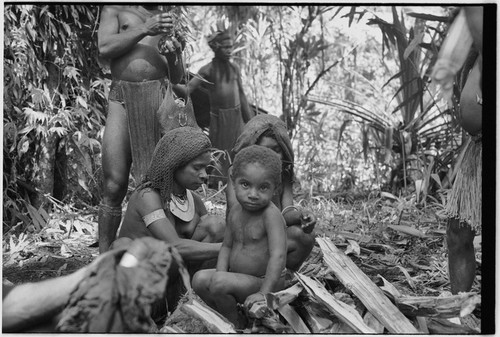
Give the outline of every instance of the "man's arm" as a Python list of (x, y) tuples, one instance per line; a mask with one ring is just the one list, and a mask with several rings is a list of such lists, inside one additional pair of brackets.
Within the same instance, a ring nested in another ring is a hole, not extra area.
[(132, 27), (120, 33), (119, 20), (119, 11), (122, 10), (122, 6), (104, 6), (100, 18), (98, 34), (98, 47), (100, 55), (105, 58), (111, 59), (119, 57), (126, 54), (140, 41), (145, 37), (149, 35), (158, 35), (165, 29), (172, 27), (172, 20), (169, 13), (163, 13), (155, 15), (147, 19), (143, 24), (136, 27)]
[(175, 91), (181, 92), (182, 96), (186, 97), (188, 92), (191, 94), (192, 92), (202, 85), (203, 82), (208, 83), (212, 83), (205, 79), (208, 77), (209, 65), (204, 65), (198, 72), (198, 74), (194, 75), (192, 79), (185, 85), (177, 84), (173, 87), (177, 90)]
[(8, 332), (25, 331), (41, 323), (49, 321), (63, 309), (67, 302), (71, 293), (79, 283), (85, 277), (86, 268), (82, 268), (71, 274), (57, 278), (43, 281), (36, 283), (28, 283), (16, 286), (7, 294), (2, 303), (2, 328), (3, 332)]
[[(204, 261), (212, 258), (216, 258), (219, 252), (222, 243), (206, 243), (193, 240), (180, 238), (175, 228), (175, 225), (167, 218), (161, 218), (151, 223), (148, 228), (156, 239), (162, 240), (175, 247), (183, 258), (188, 261)], [(163, 209), (161, 200), (159, 194), (151, 190), (145, 190), (139, 197), (139, 203), (138, 207), (140, 216), (143, 217), (159, 209)]]
[(244, 123), (247, 123), (254, 115), (253, 111), (251, 109), (246, 96), (244, 92), (242, 83), (241, 74), (239, 69), (236, 65), (235, 68), (237, 74), (237, 78), (239, 90), (239, 97), (242, 116)]

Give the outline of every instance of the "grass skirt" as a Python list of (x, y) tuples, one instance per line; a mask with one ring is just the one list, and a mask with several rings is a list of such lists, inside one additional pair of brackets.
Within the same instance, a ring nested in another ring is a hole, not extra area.
[(445, 213), (448, 218), (455, 218), (459, 219), (461, 223), (469, 225), (476, 233), (480, 233), (481, 229), (482, 207), (482, 148), (481, 135), (472, 137), (466, 149), (462, 160), (459, 164), (459, 168), (451, 190), (448, 196), (448, 201), (445, 209)]
[(120, 84), (127, 113), (131, 146), (133, 166), (133, 175), (137, 182), (141, 182), (150, 164), (156, 144), (161, 139), (161, 128), (156, 113), (159, 108), (163, 98), (163, 80), (152, 80), (154, 81), (134, 82), (120, 81)]

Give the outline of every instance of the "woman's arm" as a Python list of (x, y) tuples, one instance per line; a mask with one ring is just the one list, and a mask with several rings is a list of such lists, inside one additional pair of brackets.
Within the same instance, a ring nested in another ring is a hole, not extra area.
[(308, 234), (312, 232), (316, 224), (316, 217), (312, 212), (293, 206), (293, 201), (292, 182), (288, 180), (283, 182), (282, 204), (282, 208), (283, 216), (287, 225), (287, 227), (296, 225), (301, 226), (304, 232)]
[[(155, 238), (162, 240), (175, 247), (183, 258), (188, 261), (204, 261), (212, 258), (216, 258), (219, 252), (222, 243), (206, 243), (193, 240), (180, 238), (175, 228), (175, 225), (172, 221), (173, 217), (171, 214), (169, 219), (167, 214), (167, 217), (163, 217), (154, 221), (147, 226)], [(155, 191), (151, 189), (146, 189), (138, 196), (138, 211), (140, 216), (143, 217), (157, 210), (163, 209), (160, 195)], [(199, 212), (199, 210), (194, 211)]]
[[(224, 235), (224, 239), (219, 253), (216, 267), (216, 271), (229, 271), (229, 258), (233, 243), (232, 233), (230, 229), (231, 224), (227, 221), (226, 228)], [(229, 220), (231, 217), (226, 218)]]

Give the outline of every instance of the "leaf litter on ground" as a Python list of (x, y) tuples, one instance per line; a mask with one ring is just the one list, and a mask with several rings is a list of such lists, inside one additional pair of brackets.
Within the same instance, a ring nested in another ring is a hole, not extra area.
[[(450, 291), (447, 273), (447, 254), (445, 241), (446, 225), (445, 220), (435, 215), (440, 206), (418, 207), (411, 197), (405, 198), (383, 193), (378, 196), (365, 199), (356, 198), (353, 202), (345, 203), (322, 197), (297, 199), (297, 204), (312, 211), (317, 216), (316, 235), (328, 237), (351, 258), (362, 271), (379, 286), (383, 286), (382, 277), (394, 287), (404, 296), (438, 296)], [(16, 270), (57, 259), (61, 262), (52, 269), (54, 276), (67, 274), (92, 261), (97, 255), (97, 249), (88, 247), (97, 239), (97, 211), (91, 209), (85, 214), (78, 214), (72, 209), (66, 212), (60, 210), (49, 214), (49, 218), (43, 217), (47, 224), (39, 232), (32, 231), (27, 234), (8, 233), (3, 239), (4, 280), (11, 281), (15, 284), (24, 282), (12, 276)], [(330, 270), (321, 260), (321, 256), (318, 254), (310, 258), (307, 265), (302, 268), (301, 272), (324, 282), (329, 291), (338, 290), (349, 293), (332, 275)], [(225, 194), (223, 190), (214, 190), (205, 188), (198, 191), (204, 200), (209, 213), (225, 217)], [(480, 293), (481, 286), (480, 267), (472, 289), (473, 293)], [(480, 266), (481, 256), (480, 236), (475, 239), (476, 259)], [(31, 275), (27, 279), (36, 281), (38, 275)], [(78, 261), (70, 265), (63, 261)], [(6, 268), (10, 268), (14, 271), (6, 274)], [(52, 277), (46, 273), (42, 277)], [(31, 267), (36, 274), (38, 269)], [(338, 323), (335, 329), (339, 329)]]

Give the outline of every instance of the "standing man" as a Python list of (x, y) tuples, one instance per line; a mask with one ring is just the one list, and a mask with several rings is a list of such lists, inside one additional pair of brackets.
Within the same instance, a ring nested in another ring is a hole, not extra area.
[[(445, 209), (445, 213), (448, 217), (446, 240), (448, 248), (448, 264), (451, 292), (454, 294), (471, 291), (476, 272), (475, 252), (473, 242), (475, 235), (481, 232), (482, 223), (482, 82), (483, 6), (464, 6), (458, 15), (463, 14), (472, 40), (472, 47), (470, 51), (464, 45), (466, 38), (461, 34), (455, 39), (450, 39), (451, 33), (448, 34), (446, 48), (442, 47), (438, 61), (455, 57), (456, 52), (469, 53), (462, 68), (457, 75), (456, 82), (460, 90), (459, 103), (455, 110), (459, 124), (469, 135), (462, 159), (458, 164), (458, 170)], [(464, 27), (456, 26), (461, 29)]]
[(173, 28), (173, 19), (170, 14), (160, 11), (157, 6), (104, 6), (101, 13), (98, 34), (98, 45), (100, 56), (109, 61), (112, 78), (112, 82), (110, 90), (108, 111), (102, 147), (102, 163), (104, 179), (103, 188), (103, 200), (99, 207), (98, 224), (100, 253), (107, 251), (111, 242), (115, 239), (116, 232), (121, 220), (121, 204), (126, 194), (131, 164), (134, 164), (133, 173), (136, 180), (140, 181), (149, 164), (157, 141), (161, 138), (160, 125), (156, 118), (156, 113), (162, 101), (165, 83), (168, 79), (173, 83), (179, 83), (184, 71), (181, 56), (181, 43), (174, 37), (166, 44), (167, 52), (163, 56), (158, 49), (158, 43), (163, 34)]
[(225, 159), (221, 160), (221, 176), (226, 177), (229, 164), (227, 153), (230, 152), (242, 130), (244, 124), (253, 117), (253, 113), (250, 108), (242, 86), (240, 71), (237, 65), (230, 61), (231, 54), (233, 49), (233, 42), (231, 37), (228, 32), (217, 31), (207, 38), (208, 44), (214, 53), (214, 57), (211, 62), (201, 68), (198, 73), (199, 76), (193, 77), (186, 86), (176, 85), (176, 89), (180, 89), (184, 94), (191, 93), (204, 82), (208, 82), (211, 109), (209, 134), (212, 145), (219, 150), (227, 151)]

